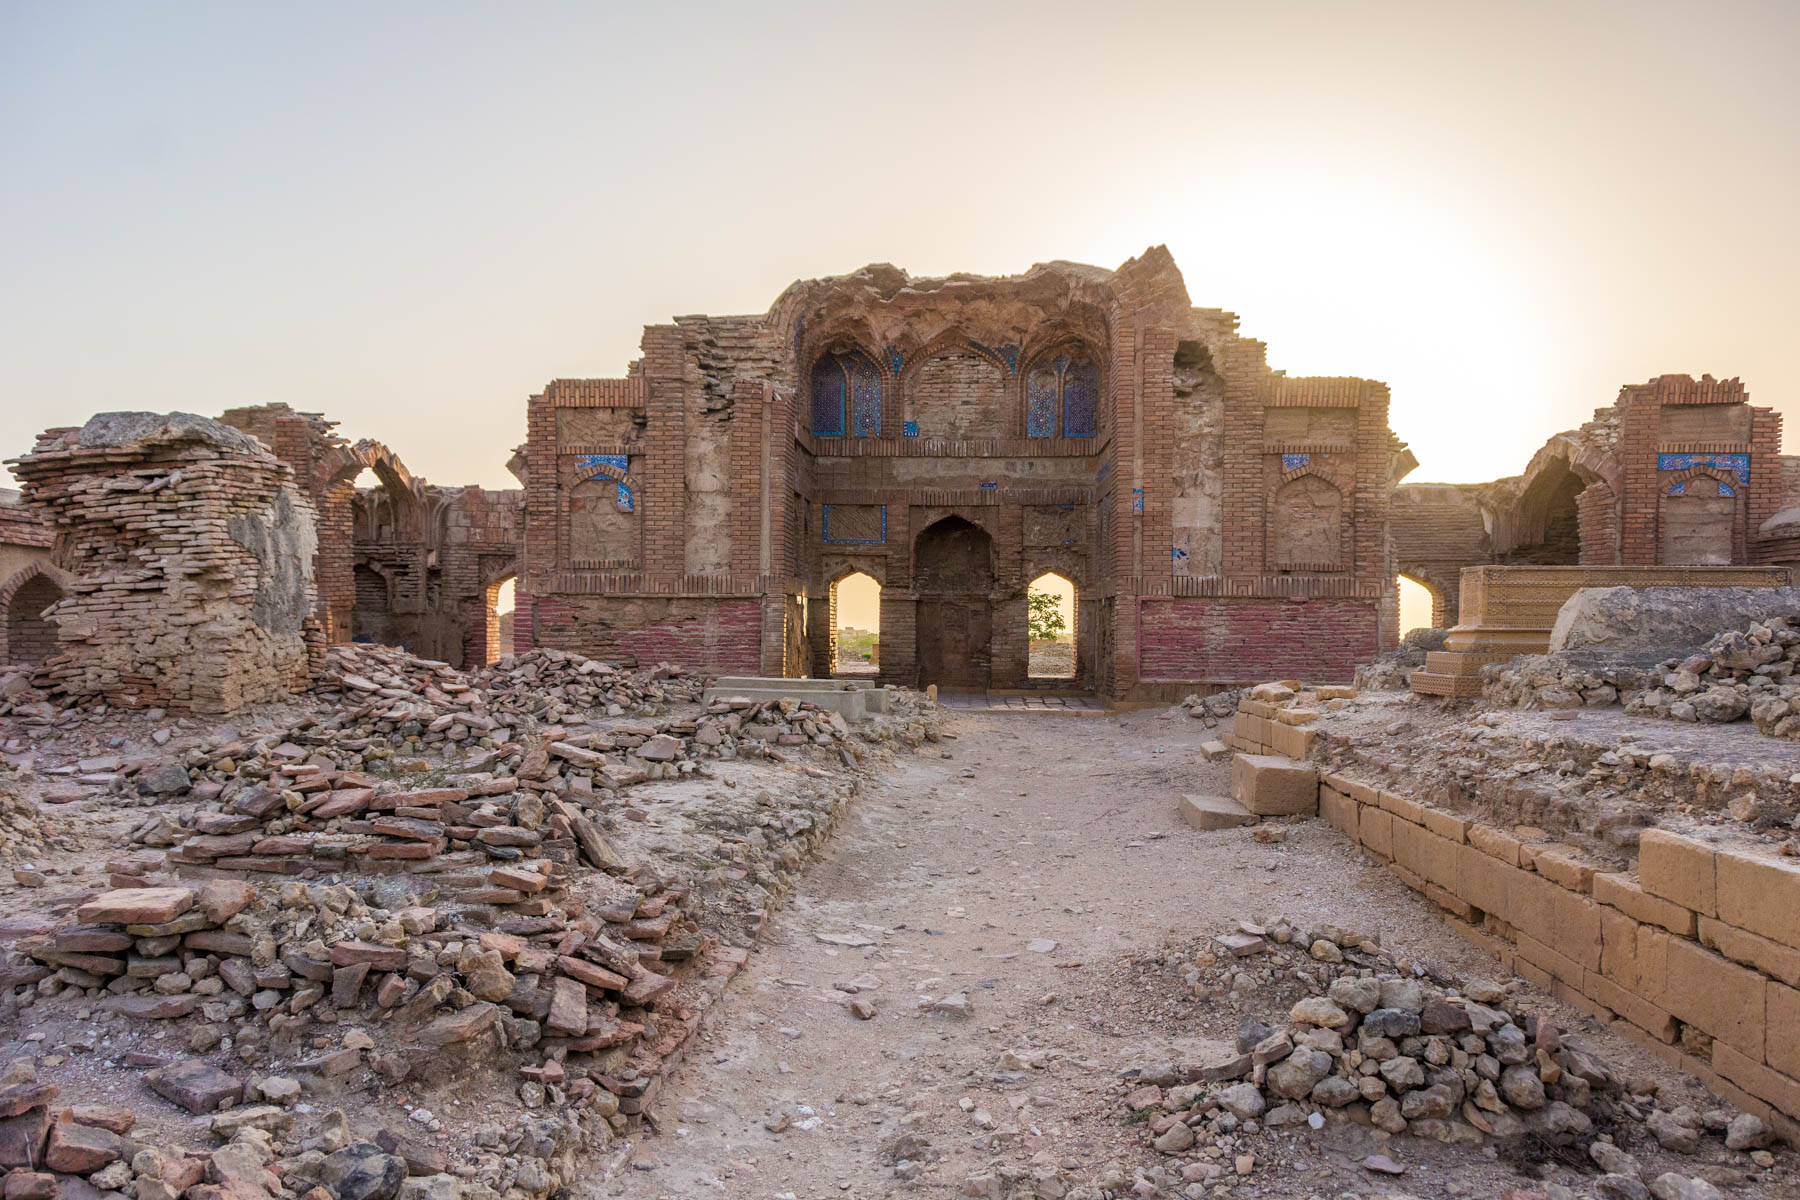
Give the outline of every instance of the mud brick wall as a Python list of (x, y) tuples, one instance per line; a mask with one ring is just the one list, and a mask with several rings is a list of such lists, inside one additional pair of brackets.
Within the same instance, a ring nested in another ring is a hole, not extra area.
[(1800, 1134), (1800, 923), (1800, 864), (1757, 849), (1733, 849), (1656, 828), (1642, 833), (1636, 874), (1610, 872), (1588, 863), (1571, 846), (1523, 841), (1511, 833), (1330, 772), (1320, 779), (1320, 815), (1408, 885), (1438, 905), (1453, 928), (1500, 958), (1505, 967), (1642, 1044), (1671, 1065), (1686, 1070), (1729, 1101), (1768, 1120), (1791, 1142)]
[(321, 650), (313, 581), (314, 517), (310, 499), (295, 486), (291, 470), (251, 437), (205, 418), (184, 414), (111, 413), (98, 415), (80, 430), (59, 429), (41, 435), (33, 452), (14, 464), (27, 498), (57, 531), (57, 565), (69, 576), (67, 595), (52, 611), (60, 652), (44, 666), (50, 685), (66, 695), (124, 706), (158, 706), (180, 711), (226, 713), (291, 694), (309, 683), (309, 654)]

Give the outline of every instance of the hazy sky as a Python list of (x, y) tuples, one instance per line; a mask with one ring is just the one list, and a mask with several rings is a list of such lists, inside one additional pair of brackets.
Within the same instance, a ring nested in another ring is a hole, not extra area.
[(524, 435), (524, 399), (552, 377), (622, 374), (645, 325), (681, 313), (763, 312), (790, 281), (889, 260), (918, 274), (1015, 272), (1056, 257), (1112, 266), (1160, 241), (1175, 253), (1195, 304), (1231, 308), (1288, 372), (1368, 375), (1393, 385), (1392, 423), (1423, 463), (1413, 480), (1477, 480), (1517, 472), (1542, 439), (1612, 400), (1621, 384), (1668, 372), (1743, 376), (1756, 403), (1800, 406), (1800, 243), (1792, 226), (1800, 205), (1800, 3), (1505, 2), (958, 3), (854, 4), (125, 4), (0, 1), (0, 451), (23, 453), (37, 430), (120, 408), (202, 411), (277, 400), (334, 417), (348, 437), (377, 436), (433, 482), (511, 486), (503, 461)]

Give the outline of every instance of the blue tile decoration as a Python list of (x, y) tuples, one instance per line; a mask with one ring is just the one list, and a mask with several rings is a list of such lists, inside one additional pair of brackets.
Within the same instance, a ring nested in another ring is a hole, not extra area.
[(1311, 462), (1312, 455), (1308, 453), (1285, 453), (1281, 456), (1283, 469), (1293, 469), (1306, 466)]
[(1671, 496), (1682, 495), (1686, 495), (1686, 481), (1677, 481), (1667, 489), (1666, 494)]
[(997, 481), (983, 481), (979, 483), (979, 488), (983, 490), (992, 490), (997, 489), (998, 485)]
[(1063, 371), (1064, 432), (1067, 437), (1092, 437), (1098, 435), (1098, 416), (1100, 389), (1099, 364), (1090, 358), (1081, 358), (1069, 363)]
[(897, 348), (889, 347), (885, 352), (891, 371), (895, 376), (899, 375), (904, 365), (905, 359), (904, 353)]
[(919, 424), (915, 421), (907, 421), (903, 423), (903, 435), (906, 437), (913, 437), (915, 438), (919, 436)]
[(824, 355), (815, 363), (812, 373), (812, 432), (815, 437), (875, 437), (880, 436), (882, 388), (879, 370), (874, 362), (857, 350)]
[(1056, 408), (1061, 382), (1061, 373), (1047, 365), (1041, 365), (1029, 373), (1026, 386), (1027, 409), (1026, 432), (1028, 437), (1051, 437), (1056, 431)]
[(1177, 562), (1187, 561), (1188, 557), (1188, 552), (1179, 546), (1172, 546), (1172, 561)]
[(880, 536), (873, 538), (834, 538), (830, 531), (830, 521), (832, 509), (836, 506), (829, 504), (821, 505), (821, 539), (824, 543), (835, 544), (857, 544), (864, 545), (885, 544), (887, 528), (886, 505), (879, 506), (880, 518)]
[(876, 364), (860, 354), (848, 356), (852, 391), (852, 430), (855, 437), (879, 437), (881, 432), (881, 381)]
[(1134, 513), (1140, 513), (1144, 512), (1144, 488), (1133, 488), (1133, 494), (1132, 509)]
[(621, 481), (616, 484), (616, 499), (618, 507), (624, 511), (635, 511), (635, 503), (634, 494), (626, 483)]
[(1718, 494), (1723, 497), (1735, 497), (1737, 494), (1735, 489), (1728, 483), (1720, 481), (1718, 485)]
[(994, 360), (1005, 367), (1009, 375), (1017, 374), (1019, 346), (1012, 344), (1006, 344), (996, 348), (987, 346), (973, 339), (968, 339), (968, 345), (982, 355)]
[(812, 372), (811, 429), (815, 437), (842, 437), (845, 429), (845, 404), (847, 381), (842, 365), (835, 356), (823, 356), (816, 362)]
[(578, 468), (583, 469), (596, 468), (610, 468), (611, 470), (603, 470), (599, 473), (614, 478), (621, 477), (628, 473), (628, 459), (627, 455), (605, 454), (576, 455)]
[(1746, 453), (1690, 454), (1686, 453), (1658, 453), (1657, 458), (1657, 471), (1687, 470), (1697, 466), (1708, 466), (1733, 472), (1740, 484), (1748, 484), (1750, 474), (1750, 456)]

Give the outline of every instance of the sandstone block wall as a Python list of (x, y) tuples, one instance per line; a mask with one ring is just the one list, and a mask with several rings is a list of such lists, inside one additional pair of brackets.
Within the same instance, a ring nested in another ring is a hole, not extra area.
[[(1631, 1037), (1737, 1105), (1768, 1120), (1790, 1141), (1800, 1135), (1800, 897), (1800, 863), (1761, 851), (1714, 844), (1656, 828), (1643, 832), (1636, 874), (1607, 871), (1570, 846), (1525, 840), (1510, 832), (1329, 771), (1319, 777), (1318, 813), (1372, 858), (1439, 907), (1455, 930), (1497, 956), (1505, 968)], [(1241, 749), (1304, 755), (1309, 731), (1274, 718), (1272, 706), (1245, 701), (1235, 718), (1232, 742)]]
[(223, 714), (305, 688), (310, 676), (309, 651), (322, 651), (312, 571), (315, 538), (313, 505), (294, 483), (291, 471), (253, 438), (219, 423), (189, 414), (109, 413), (96, 416), (80, 429), (55, 429), (41, 435), (33, 452), (13, 464), (27, 496), (56, 532), (56, 562), (68, 575), (68, 593), (51, 612), (59, 650), (44, 666), (50, 684), (66, 695), (117, 704)]

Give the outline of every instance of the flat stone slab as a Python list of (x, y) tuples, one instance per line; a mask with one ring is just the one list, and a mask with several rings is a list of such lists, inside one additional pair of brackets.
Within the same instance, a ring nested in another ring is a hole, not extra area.
[(1182, 796), (1178, 804), (1179, 815), (1189, 827), (1202, 831), (1213, 831), (1257, 824), (1259, 818), (1234, 800), (1227, 797), (1189, 794)]
[(235, 1103), (243, 1098), (243, 1082), (201, 1060), (190, 1058), (152, 1072), (148, 1077), (149, 1086), (160, 1096), (196, 1115), (214, 1112), (224, 1103)]
[(808, 702), (825, 711), (838, 713), (848, 721), (860, 722), (866, 719), (868, 708), (867, 697), (870, 693), (867, 689), (827, 690), (787, 686), (787, 681), (773, 680), (766, 685), (757, 687), (709, 688), (703, 694), (703, 703), (709, 706), (716, 702), (737, 700), (762, 701), (789, 699)]
[(81, 905), (77, 910), (77, 918), (84, 923), (131, 925), (166, 923), (193, 908), (196, 897), (195, 889), (182, 887), (120, 889), (103, 894)]

